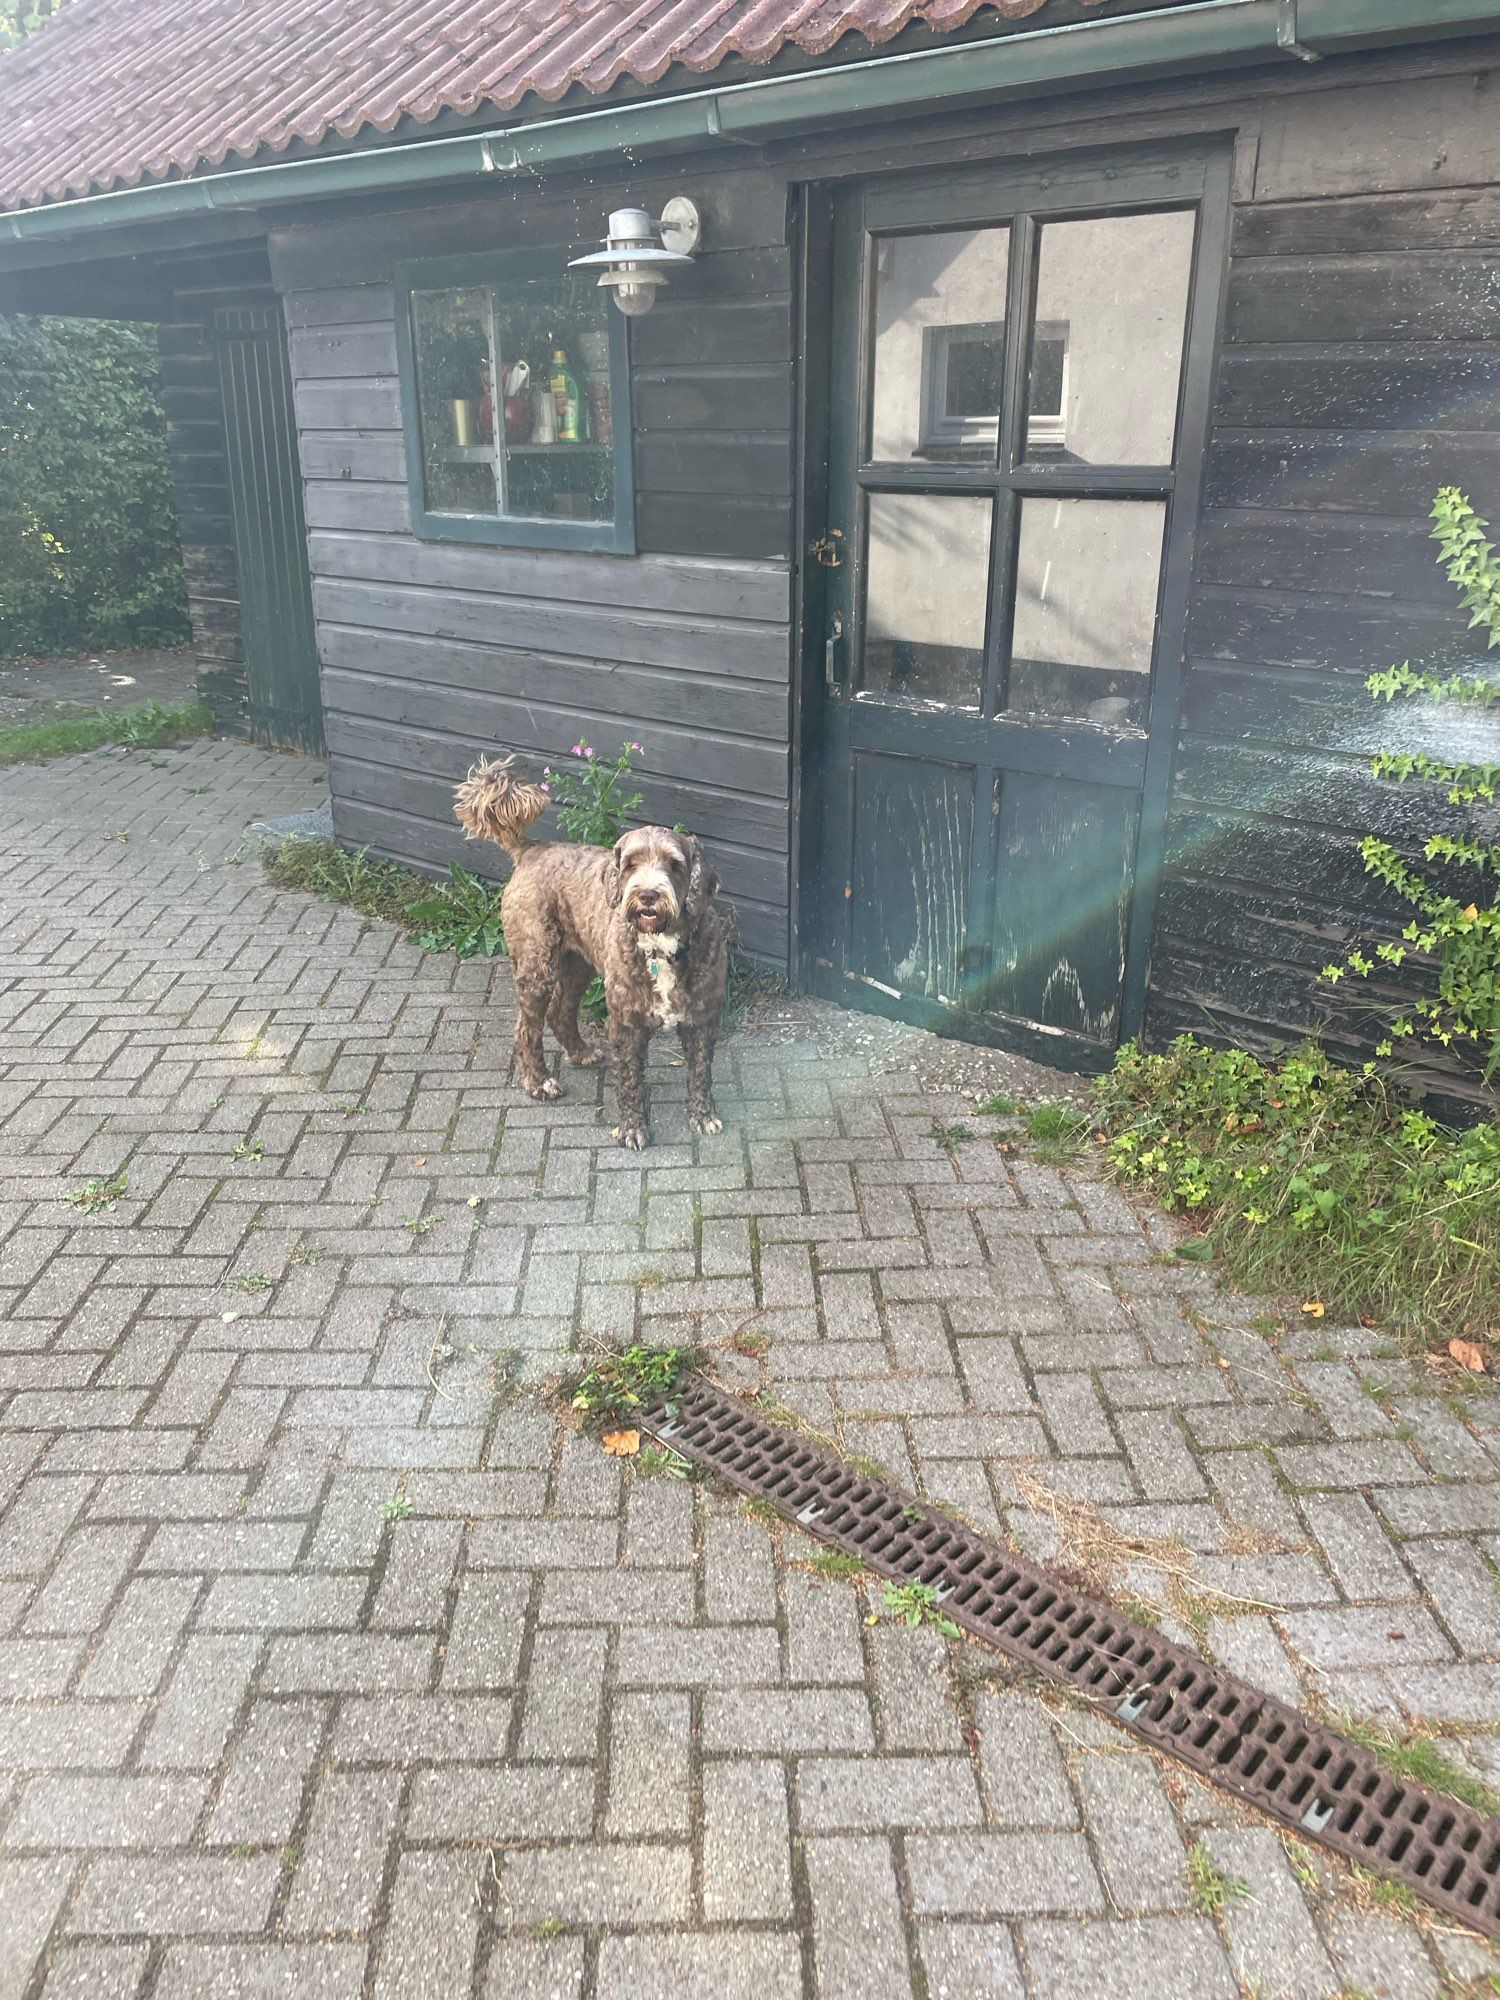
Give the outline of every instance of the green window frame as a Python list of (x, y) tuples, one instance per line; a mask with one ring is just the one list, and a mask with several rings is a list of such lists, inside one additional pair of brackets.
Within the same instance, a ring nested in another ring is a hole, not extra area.
[(441, 396), (425, 378), (418, 319), (421, 295), (444, 292), (469, 295), (472, 322), (485, 318), (491, 379), (499, 351), (498, 322), (511, 312), (539, 323), (547, 317), (549, 299), (593, 303), (591, 279), (566, 273), (567, 248), (470, 255), (398, 264), (393, 271), (400, 398), (413, 532), (421, 539), (629, 554), (636, 552), (628, 322), (598, 290), (600, 317), (590, 330), (604, 333), (611, 437), (562, 445), (593, 468), (593, 499), (608, 506), (595, 517), (579, 518), (525, 511), (524, 501), (508, 512), (511, 472), (525, 453), (528, 463), (541, 453), (552, 463), (548, 446), (506, 443), (503, 398), (491, 380), (491, 439), (467, 445), (444, 444), (446, 456), (466, 459), (473, 470), (463, 478), (478, 490), (486, 465), (495, 483), (495, 508), (433, 503), (430, 485), (436, 440), (426, 432), (437, 422)]

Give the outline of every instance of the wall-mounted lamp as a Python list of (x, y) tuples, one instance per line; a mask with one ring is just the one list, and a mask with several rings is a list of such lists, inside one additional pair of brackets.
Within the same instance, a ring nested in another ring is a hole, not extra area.
[(644, 209), (628, 208), (610, 213), (605, 249), (569, 261), (569, 268), (599, 268), (598, 286), (612, 288), (617, 307), (628, 317), (642, 316), (652, 309), (657, 289), (668, 283), (671, 270), (690, 265), (701, 238), (701, 218), (696, 204), (689, 198), (679, 195), (668, 200), (657, 225)]

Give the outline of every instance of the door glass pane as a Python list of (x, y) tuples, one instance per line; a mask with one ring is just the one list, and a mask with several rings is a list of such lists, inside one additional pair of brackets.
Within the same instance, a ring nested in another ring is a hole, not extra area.
[(875, 246), (874, 373), (870, 455), (873, 460), (995, 461), (1002, 372), (1009, 232), (1005, 227), (879, 238)]
[(1035, 336), (1031, 355), (1028, 424), (1028, 455), (1093, 464), (1166, 464), (1172, 460), (1195, 223), (1194, 210), (1091, 218), (1045, 223), (1040, 234)]
[(1067, 498), (1022, 501), (1012, 652), (1006, 706), (1012, 710), (1119, 727), (1144, 725), (1154, 640), (1165, 509), (1163, 502)]
[(888, 494), (870, 495), (867, 508), (866, 591), (861, 685), (863, 691), (977, 709), (982, 683), (990, 555), (992, 506), (989, 497)]

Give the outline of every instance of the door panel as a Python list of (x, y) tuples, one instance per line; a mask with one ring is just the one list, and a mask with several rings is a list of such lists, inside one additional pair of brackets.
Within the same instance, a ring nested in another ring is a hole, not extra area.
[(945, 1006), (954, 1005), (959, 992), (973, 832), (973, 781), (970, 773), (951, 767), (892, 756), (859, 754), (854, 765), (854, 852), (852, 886), (851, 971), (886, 991)]
[(324, 748), (319, 668), (289, 364), (280, 309), (275, 306), (245, 306), (216, 310), (211, 328), (218, 355), (234, 541), (239, 578), (241, 634), (247, 674), (252, 735), (258, 742), (321, 754)]
[(1138, 1022), (1181, 662), (1185, 582), (1207, 414), (1208, 364), (1224, 259), (1229, 183), (1223, 160), (1185, 158), (898, 178), (842, 189), (833, 199), (825, 511), (811, 526), (820, 568), (807, 576), (807, 789), (819, 816), (805, 850), (812, 883), (809, 982), (832, 995), (1095, 1068)]
[(992, 916), (993, 960), (982, 1008), (1065, 1031), (1111, 1047), (1116, 1039), (1138, 812), (1137, 799), (1128, 791), (1008, 772), (999, 783), (999, 822)]

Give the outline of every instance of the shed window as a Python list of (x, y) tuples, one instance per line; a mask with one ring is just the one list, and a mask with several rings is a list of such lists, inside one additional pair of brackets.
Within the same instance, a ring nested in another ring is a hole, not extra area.
[(563, 272), (561, 250), (543, 260), (529, 255), (455, 268), (451, 263), (412, 267), (402, 274), (402, 382), (414, 524), (426, 537), (627, 551), (633, 548), (626, 323), (592, 282)]

